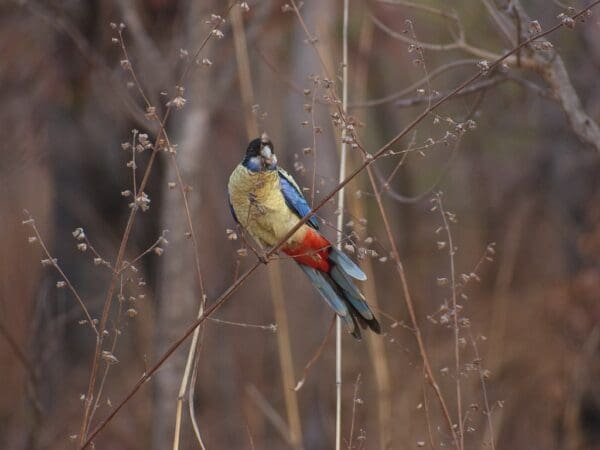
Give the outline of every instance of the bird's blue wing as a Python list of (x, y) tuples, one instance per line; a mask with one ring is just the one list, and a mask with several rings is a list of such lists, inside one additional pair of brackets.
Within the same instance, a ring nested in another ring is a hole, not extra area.
[[(304, 218), (309, 213), (311, 209), (294, 179), (283, 169), (279, 168), (278, 171), (281, 191), (288, 207), (297, 214), (300, 218)], [(316, 229), (320, 228), (319, 227), (317, 219), (313, 214), (306, 223)]]

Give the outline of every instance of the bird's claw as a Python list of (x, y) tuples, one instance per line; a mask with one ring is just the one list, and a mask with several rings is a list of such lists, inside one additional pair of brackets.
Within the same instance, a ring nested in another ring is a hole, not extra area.
[(268, 256), (265, 254), (259, 254), (257, 255), (260, 262), (266, 265), (269, 261)]

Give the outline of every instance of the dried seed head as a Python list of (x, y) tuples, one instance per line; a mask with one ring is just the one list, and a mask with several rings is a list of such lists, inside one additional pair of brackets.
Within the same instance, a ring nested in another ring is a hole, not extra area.
[(72, 233), (72, 234), (75, 239), (80, 240), (80, 241), (85, 239), (85, 234), (83, 228), (76, 228)]
[(477, 63), (478, 68), (485, 74), (486, 74), (489, 72), (490, 68), (490, 63), (486, 60), (482, 60)]
[(181, 110), (185, 105), (187, 101), (184, 97), (180, 96), (176, 96), (176, 97), (171, 100), (171, 101), (167, 103), (167, 107), (173, 105), (176, 109)]
[(529, 27), (529, 31), (534, 34), (536, 34), (541, 33), (542, 29), (541, 25), (540, 24), (537, 20), (534, 20), (530, 22)]
[(110, 365), (116, 364), (119, 362), (117, 358), (111, 353), (113, 352), (108, 351), (104, 350), (106, 351), (102, 351), (101, 358)]

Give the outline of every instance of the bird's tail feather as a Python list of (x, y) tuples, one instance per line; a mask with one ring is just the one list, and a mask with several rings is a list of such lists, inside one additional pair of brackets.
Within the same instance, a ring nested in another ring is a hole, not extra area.
[(366, 274), (362, 271), (358, 265), (353, 261), (343, 252), (335, 247), (331, 246), (329, 249), (329, 259), (337, 265), (347, 275), (353, 278), (364, 282), (367, 278)]
[[(346, 329), (357, 339), (361, 339), (360, 328), (369, 328), (380, 335), (381, 331), (380, 325), (367, 304), (363, 295), (353, 283), (350, 277), (366, 279), (365, 275), (356, 264), (340, 251), (332, 249), (330, 256), (331, 268), (329, 273), (323, 272), (302, 264), (300, 266), (328, 304), (344, 322)], [(336, 254), (332, 258), (331, 254)]]

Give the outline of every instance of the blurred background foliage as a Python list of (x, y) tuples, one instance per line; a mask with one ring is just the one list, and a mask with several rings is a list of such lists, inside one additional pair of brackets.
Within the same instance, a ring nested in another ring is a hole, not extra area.
[[(466, 448), (528, 449), (600, 449), (600, 159), (597, 147), (580, 139), (542, 73), (512, 64), (503, 73), (514, 77), (449, 101), (436, 113), (457, 123), (473, 120), (476, 125), (457, 141), (409, 153), (383, 193), (433, 368), (453, 416), (456, 412), (453, 330), (439, 320), (451, 292), (435, 280), (449, 276), (448, 253), (437, 249), (440, 212), (431, 210), (432, 191), (443, 191), (444, 206), (459, 218), (452, 226), (458, 272), (470, 274), (490, 244), (495, 243), (493, 261), (484, 261), (466, 288), (460, 315), (469, 319), (461, 349)], [(131, 141), (133, 128), (155, 135), (157, 127), (145, 118), (142, 100), (122, 66), (110, 22), (126, 24), (124, 35), (131, 62), (153, 105), (162, 113), (189, 58), (210, 29), (207, 18), (224, 10), (225, 2), (178, 0), (40, 1), (0, 2), (0, 76), (2, 139), (0, 215), (0, 447), (7, 449), (67, 449), (70, 437), (78, 433), (95, 341), (68, 291), (55, 288), (58, 274), (38, 263), (43, 256), (38, 245), (27, 243), (30, 230), (22, 225), (24, 208), (32, 214), (51, 251), (98, 318), (111, 274), (77, 249), (71, 231), (80, 226), (102, 256), (114, 260), (129, 211), (121, 191), (131, 188), (131, 172), (120, 143)], [(311, 194), (313, 159), (317, 155), (316, 200), (337, 186), (338, 130), (331, 125), (330, 108), (324, 100), (323, 71), (297, 19), (283, 1), (250, 2), (243, 19), (254, 98), (251, 109), (243, 102), (230, 17), (222, 28), (225, 37), (212, 40), (200, 56), (213, 64), (195, 64), (185, 88), (186, 107), (172, 113), (167, 124), (190, 196), (209, 305), (255, 257), (239, 257), (240, 240), (230, 240), (225, 230), (235, 228), (225, 199), (227, 178), (246, 150), (248, 116), (272, 137), (279, 160)], [(428, 424), (435, 446), (452, 444), (435, 399), (426, 384), (383, 225), (367, 175), (361, 174), (347, 186), (348, 218), (344, 233), (357, 232), (359, 248), (367, 247), (372, 282), (365, 291), (377, 297), (385, 335), (360, 342), (344, 337), (343, 435), (346, 447), (372, 449), (429, 447)], [(276, 333), (211, 321), (204, 328), (195, 389), (195, 413), (207, 448), (332, 448), (335, 400), (333, 339), (329, 340), (297, 396), (301, 436), (290, 437), (289, 408)], [(367, 151), (375, 152), (426, 107), (414, 88), (393, 100), (368, 106), (364, 103), (401, 91), (446, 64), (467, 58), (473, 60), (431, 78), (431, 90), (446, 93), (477, 70), (478, 59), (460, 49), (420, 52), (375, 24), (373, 18), (397, 33), (429, 43), (452, 43), (458, 30), (440, 15), (390, 2), (352, 1), (350, 16), (350, 110)], [(127, 301), (139, 314), (123, 319), (116, 355), (96, 418), (104, 417), (162, 351), (189, 325), (197, 310), (193, 252), (186, 237), (185, 217), (168, 158), (160, 156), (146, 189), (152, 208), (138, 216), (127, 252), (128, 260), (143, 252), (168, 228), (166, 253), (144, 257), (127, 288)], [(171, 448), (176, 398), (187, 351), (184, 345), (97, 439), (96, 448), (126, 449)], [(332, 315), (292, 262), (283, 258), (272, 264), (280, 264), (288, 326), (276, 331), (288, 335), (296, 381), (326, 335)], [(600, 120), (600, 27), (597, 11), (584, 23), (548, 36), (566, 67), (582, 108), (596, 123)], [(419, 3), (457, 14), (469, 43), (498, 55), (514, 46), (497, 28), (485, 1), (430, 1)], [(332, 74), (340, 74), (342, 1), (305, 2), (300, 10)], [(265, 325), (275, 322), (266, 267), (262, 269), (214, 316), (227, 321)], [(548, 29), (567, 6), (582, 7), (586, 2), (533, 0), (522, 3), (529, 17)], [(429, 117), (396, 150), (440, 139), (454, 125)], [(398, 155), (377, 161), (380, 188), (403, 156)], [(480, 372), (484, 374), (492, 413), (493, 436), (484, 409)], [(197, 448), (186, 413), (182, 433), (182, 448)], [(316, 135), (317, 151), (303, 152), (314, 143), (309, 106), (314, 92), (314, 121), (323, 131)], [(327, 204), (319, 214), (328, 224), (335, 223), (335, 205)], [(138, 158), (140, 174), (148, 160), (148, 151)], [(359, 150), (352, 150), (350, 167), (360, 162)], [(498, 14), (507, 15), (506, 5), (498, 1)], [(324, 224), (325, 233), (334, 238), (335, 228)], [(470, 339), (476, 339), (480, 358), (476, 358)]]

